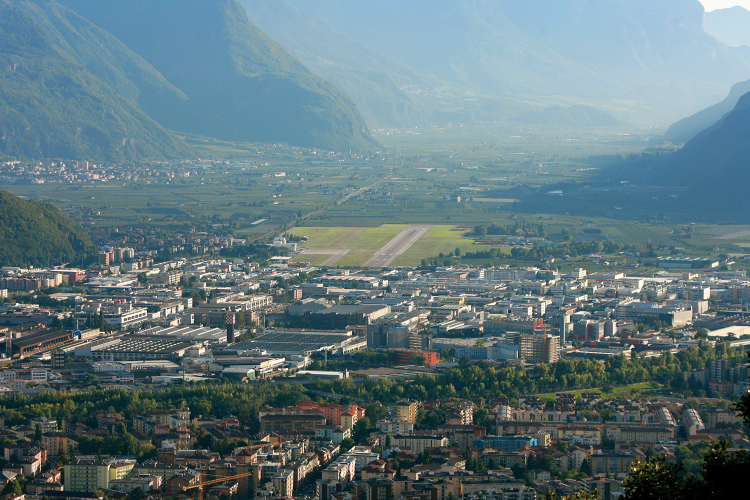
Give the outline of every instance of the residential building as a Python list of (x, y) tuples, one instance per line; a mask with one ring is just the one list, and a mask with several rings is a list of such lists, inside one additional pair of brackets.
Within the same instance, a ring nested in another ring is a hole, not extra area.
[(447, 437), (441, 436), (415, 435), (393, 435), (392, 446), (400, 448), (406, 448), (415, 453), (421, 453), (426, 449), (444, 447), (448, 445), (448, 441)]
[(276, 415), (273, 414), (260, 417), (261, 428), (261, 432), (274, 432), (286, 435), (297, 435), (301, 434), (308, 435), (314, 435), (318, 427), (325, 425), (326, 419), (320, 415)]
[(418, 403), (410, 401), (400, 401), (391, 407), (395, 412), (396, 420), (406, 422), (415, 423), (418, 407)]
[(631, 464), (646, 457), (633, 453), (599, 453), (591, 456), (591, 469), (593, 474), (624, 474), (628, 472)]
[(277, 495), (284, 498), (291, 498), (293, 494), (294, 484), (294, 472), (291, 470), (281, 470), (277, 475), (272, 478), (273, 487)]
[(536, 334), (509, 332), (506, 335), (507, 343), (518, 345), (520, 358), (532, 363), (553, 363), (559, 360), (560, 341), (560, 337), (546, 334)]
[(558, 439), (566, 441), (576, 445), (597, 445), (601, 444), (602, 432), (601, 428), (590, 426), (569, 425), (558, 428)]
[(538, 446), (538, 440), (529, 436), (483, 436), (482, 438), (474, 441), (474, 447), (479, 448), (491, 448), (497, 450), (501, 450), (504, 452), (514, 452), (525, 447), (529, 447)]
[(688, 409), (683, 412), (682, 418), (683, 417), (682, 421), (685, 431), (688, 436), (692, 436), (696, 435), (699, 430), (705, 429), (705, 426), (698, 412), (694, 409)]
[(104, 490), (109, 488), (109, 464), (99, 460), (92, 460), (80, 459), (72, 461), (63, 467), (64, 473), (64, 482), (66, 489), (74, 491), (84, 491), (89, 492), (95, 490)]

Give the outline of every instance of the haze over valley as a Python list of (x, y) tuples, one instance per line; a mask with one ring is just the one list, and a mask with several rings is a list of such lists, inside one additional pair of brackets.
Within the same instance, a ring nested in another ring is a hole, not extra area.
[(714, 0), (0, 0), (0, 365), (1, 500), (611, 500), (738, 499), (750, 472), (750, 319), (750, 2)]

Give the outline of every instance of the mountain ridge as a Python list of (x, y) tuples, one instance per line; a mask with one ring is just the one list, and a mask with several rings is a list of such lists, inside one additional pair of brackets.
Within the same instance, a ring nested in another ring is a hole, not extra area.
[(681, 144), (686, 143), (693, 138), (719, 121), (735, 108), (740, 98), (745, 94), (750, 91), (750, 80), (733, 85), (725, 99), (718, 103), (676, 122), (669, 127), (665, 134), (665, 139), (675, 144)]
[(750, 47), (750, 11), (741, 6), (735, 6), (730, 8), (718, 9), (706, 13), (704, 21), (704, 27), (705, 31), (727, 45), (737, 47), (744, 45)]
[(352, 101), (330, 83), (317, 76), (249, 21), (243, 8), (235, 0), (217, 0), (210, 2), (195, 0), (132, 0), (126, 3), (115, 0), (60, 0), (63, 4), (113, 35), (150, 64), (189, 98), (186, 114), (161, 116), (159, 121), (169, 129), (232, 141), (263, 142), (284, 142), (297, 146), (342, 150), (369, 150), (379, 146)]
[(538, 106), (543, 98), (550, 105), (588, 104), (596, 107), (606, 104), (627, 112), (629, 118), (652, 124), (667, 124), (720, 100), (732, 84), (750, 78), (750, 48), (729, 48), (702, 30), (703, 6), (696, 0), (604, 0), (593, 2), (574, 0), (538, 0), (531, 9), (527, 3), (504, 0), (415, 0), (408, 2), (393, 0), (366, 3), (343, 0), (284, 0), (300, 11), (320, 18), (339, 32), (387, 56), (399, 59), (414, 68), (434, 75), (446, 81), (502, 98), (516, 98)]
[(740, 97), (733, 110), (715, 124), (695, 136), (680, 150), (660, 161), (652, 168), (652, 180), (663, 185), (673, 185), (687, 187), (692, 198), (696, 204), (726, 203), (730, 199), (733, 206), (745, 206), (750, 205), (745, 196), (750, 179), (750, 144), (747, 140), (750, 135), (750, 91)]
[(96, 249), (87, 233), (79, 224), (62, 213), (59, 209), (48, 203), (22, 199), (8, 192), (0, 190), (0, 266), (45, 266), (76, 262), (87, 259), (95, 254)]
[[(192, 150), (185, 143), (151, 119), (135, 104), (76, 61), (75, 54), (64, 50), (54, 43), (55, 38), (64, 38), (55, 27), (67, 24), (62, 14), (88, 29), (94, 29), (89, 23), (70, 12), (55, 8), (55, 4), (41, 0), (0, 0), (0, 35), (4, 41), (0, 48), (0, 126), (0, 154), (7, 157), (84, 159), (116, 161), (125, 159), (164, 158), (181, 158), (192, 156)], [(128, 57), (127, 50), (120, 43), (97, 32), (80, 48), (94, 40), (115, 49), (123, 49), (122, 58)], [(72, 29), (67, 32), (73, 37), (76, 30)]]

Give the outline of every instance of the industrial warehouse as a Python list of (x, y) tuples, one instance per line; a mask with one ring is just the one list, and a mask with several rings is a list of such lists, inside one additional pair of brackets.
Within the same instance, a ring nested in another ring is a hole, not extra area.
[(71, 331), (62, 330), (58, 329), (54, 330), (45, 329), (43, 330), (25, 332), (22, 336), (15, 338), (8, 336), (6, 338), (6, 355), (10, 356), (15, 355), (26, 356), (57, 345), (70, 341), (73, 337)]
[(268, 331), (254, 339), (238, 343), (231, 347), (236, 351), (258, 351), (278, 355), (298, 355), (311, 356), (314, 352), (326, 351), (332, 355), (340, 355), (352, 353), (366, 348), (367, 344), (366, 338), (353, 336), (351, 331), (299, 330), (285, 330), (277, 329)]
[(88, 358), (96, 360), (136, 360), (159, 359), (172, 359), (182, 357), (190, 349), (198, 350), (202, 348), (201, 344), (197, 342), (162, 338), (152, 338), (148, 336), (134, 335), (124, 335), (120, 336), (100, 339), (82, 344), (75, 348), (75, 356)]
[(180, 326), (178, 327), (163, 328), (159, 327), (150, 328), (138, 331), (138, 335), (145, 336), (172, 338), (176, 340), (192, 341), (197, 342), (222, 343), (227, 342), (227, 331), (219, 328), (214, 328), (198, 326)]

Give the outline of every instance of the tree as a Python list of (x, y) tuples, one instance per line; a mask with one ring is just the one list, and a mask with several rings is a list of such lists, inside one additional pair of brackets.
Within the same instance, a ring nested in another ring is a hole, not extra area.
[(411, 355), (409, 359), (410, 359), (411, 364), (418, 366), (424, 366), (425, 364), (425, 358), (423, 355), (415, 353)]
[(35, 428), (34, 441), (41, 441), (42, 439), (43, 432), (42, 431), (42, 426), (38, 423)]
[(537, 458), (536, 463), (536, 467), (543, 470), (550, 472), (550, 474), (555, 475), (559, 474), (559, 467), (555, 458), (551, 455), (542, 455)]
[(588, 460), (584, 459), (582, 463), (580, 468), (580, 472), (584, 473), (587, 476), (591, 474), (591, 468)]
[(147, 496), (143, 489), (139, 487), (136, 487), (130, 492), (128, 496), (129, 500), (141, 500), (147, 497)]
[[(746, 427), (750, 427), (750, 393), (746, 392), (739, 400), (735, 405), (734, 408), (740, 414), (739, 416), (743, 421)], [(747, 355), (750, 360), (750, 352), (748, 352)]]
[(667, 463), (665, 457), (654, 457), (648, 461), (635, 464), (625, 482), (625, 500), (675, 500), (679, 499), (694, 500), (709, 498), (729, 498), (746, 489), (746, 478), (750, 470), (750, 453), (744, 450), (728, 452), (729, 441), (723, 440), (714, 443), (702, 459), (699, 475), (687, 474), (682, 464), (676, 465)]
[(243, 312), (238, 312), (235, 319), (236, 321), (236, 327), (239, 329), (244, 328), (246, 325), (246, 320), (245, 316)]
[(23, 491), (21, 485), (17, 479), (13, 479), (7, 483), (5, 487), (0, 491), (0, 495), (13, 494), (21, 494)]
[(668, 463), (665, 457), (655, 457), (648, 461), (639, 462), (634, 465), (624, 483), (626, 500), (676, 500), (686, 498), (690, 492), (686, 490), (685, 480), (681, 476), (684, 470), (681, 466)]
[(371, 431), (375, 427), (371, 424), (371, 420), (365, 416), (358, 420), (354, 426), (353, 433), (353, 439), (357, 442), (361, 442), (364, 438), (368, 437)]
[(356, 442), (351, 438), (345, 438), (341, 443), (341, 451), (344, 452), (348, 451), (350, 449), (356, 445)]
[(153, 444), (146, 444), (148, 445), (143, 445), (138, 448), (138, 462), (143, 462), (143, 461), (156, 458), (158, 450)]

